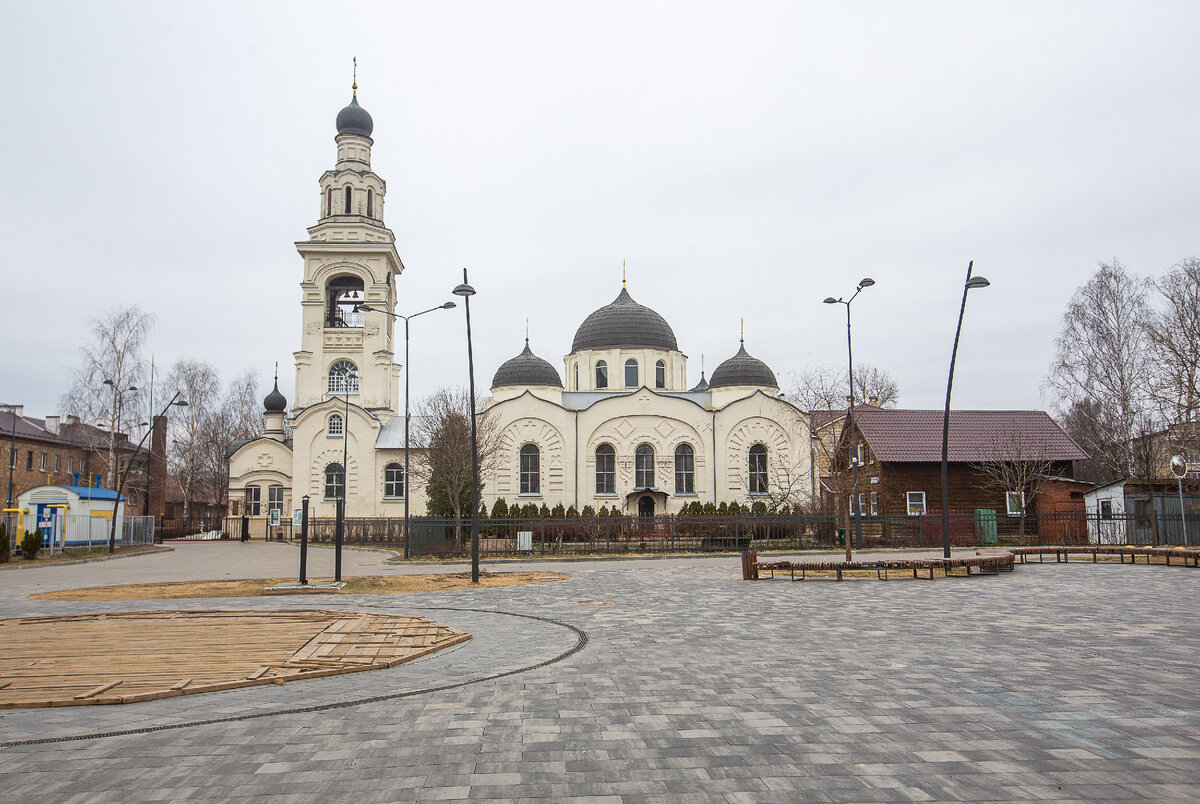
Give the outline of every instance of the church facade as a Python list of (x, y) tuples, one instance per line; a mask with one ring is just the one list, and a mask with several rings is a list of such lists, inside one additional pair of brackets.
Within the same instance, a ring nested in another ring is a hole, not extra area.
[[(563, 363), (567, 385), (555, 368), (528, 347), (498, 368), (481, 415), (492, 417), (501, 441), (496, 460), (484, 477), (483, 501), (490, 507), (501, 496), (510, 504), (607, 508), (643, 515), (677, 512), (690, 502), (799, 503), (808, 501), (812, 468), (808, 416), (781, 396), (773, 370), (747, 352), (744, 343), (706, 379), (688, 388), (687, 361), (669, 324), (655, 311), (635, 301), (624, 286), (615, 300), (586, 316)], [(290, 408), (276, 386), (264, 401), (266, 425), (263, 437), (230, 445), (230, 514), (265, 518), (277, 509), (283, 519), (308, 496), (313, 517), (334, 516), (338, 498), (345, 497), (346, 517), (399, 517), (404, 515), (404, 416), (398, 414), (400, 365), (395, 362), (393, 317), (357, 308), (360, 304), (388, 312), (396, 307), (398, 281), (404, 270), (392, 232), (384, 225), (385, 181), (371, 170), (373, 119), (357, 102), (356, 89), (351, 103), (337, 114), (337, 164), (321, 176), (319, 220), (296, 246), (303, 260), (300, 349), (294, 353), (296, 398)], [(414, 516), (426, 513), (424, 483), (417, 478), (409, 492)]]

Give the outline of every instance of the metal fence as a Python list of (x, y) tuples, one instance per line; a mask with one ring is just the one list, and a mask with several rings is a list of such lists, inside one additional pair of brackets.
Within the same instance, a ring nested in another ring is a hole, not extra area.
[[(589, 518), (482, 518), (480, 522), (480, 553), (486, 557), (657, 554), (757, 550), (841, 549), (847, 530), (854, 539), (854, 523), (832, 515), (795, 514), (784, 516), (663, 515), (651, 517), (617, 516)], [(1066, 513), (1008, 516), (991, 511), (953, 512), (950, 517), (950, 540), (952, 547), (965, 548), (1011, 545), (1065, 544), (1200, 544), (1200, 522), (1189, 516), (1185, 541), (1183, 519), (1180, 515), (1139, 516)], [(940, 548), (943, 543), (943, 524), (940, 512), (922, 515), (863, 516), (862, 521), (862, 548)], [(413, 557), (464, 557), (470, 554), (471, 520), (413, 516), (410, 551)], [(230, 517), (222, 520), (220, 531), (201, 532), (191, 525), (172, 532), (163, 527), (162, 541), (241, 539), (243, 523), (251, 540), (296, 540), (301, 531), (287, 520), (274, 527), (264, 518)], [(344, 545), (402, 547), (405, 539), (403, 518), (346, 518), (344, 525)], [(309, 523), (310, 542), (332, 544), (336, 536), (335, 518), (312, 518)]]
[[(58, 514), (40, 523), (31, 517), (8, 514), (2, 518), (10, 543), (10, 555), (16, 555), (20, 546), (24, 530), (33, 530), (35, 525), (43, 535), (41, 547), (52, 555), (68, 549), (91, 549), (106, 545), (113, 534), (109, 517), (72, 514)], [(155, 522), (152, 516), (120, 516), (115, 536), (116, 545), (142, 545), (155, 543)]]

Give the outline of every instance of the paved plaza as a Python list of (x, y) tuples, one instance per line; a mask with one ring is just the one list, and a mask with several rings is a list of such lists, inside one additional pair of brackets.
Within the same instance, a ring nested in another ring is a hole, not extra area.
[[(1175, 567), (1082, 563), (1018, 565), (1012, 574), (930, 581), (741, 581), (738, 557), (486, 564), (486, 569), (550, 569), (572, 574), (568, 581), (516, 587), (403, 595), (100, 602), (29, 601), (31, 592), (115, 583), (288, 576), (297, 564), (297, 549), (287, 544), (182, 544), (173, 552), (79, 565), (0, 571), (0, 599), (6, 616), (160, 609), (330, 608), (420, 615), (472, 633), (473, 641), (423, 660), (380, 671), (124, 705), (0, 711), (0, 801), (153, 801), (255, 797), (302, 801), (392, 801), (482, 798), (616, 801), (1200, 801), (1200, 571)], [(429, 573), (432, 565), (387, 566), (377, 551), (346, 551), (345, 574)], [(309, 574), (332, 574), (332, 553), (314, 549)]]

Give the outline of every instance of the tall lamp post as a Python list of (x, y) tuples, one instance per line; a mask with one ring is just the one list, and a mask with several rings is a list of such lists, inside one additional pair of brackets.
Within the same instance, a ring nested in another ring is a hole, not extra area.
[[(120, 479), (113, 504), (113, 512), (110, 530), (109, 549), (110, 554), (115, 553), (115, 544), (117, 513), (126, 479), (133, 464), (132, 459), (128, 462)], [(171, 406), (188, 406), (188, 401), (179, 398), (182, 392), (178, 390), (159, 415), (160, 417), (165, 416)], [(142, 437), (134, 451), (134, 456), (141, 449), (153, 429), (152, 425)]]
[[(867, 276), (858, 283), (855, 293), (848, 299), (828, 297), (823, 302), (827, 304), (845, 304), (847, 320), (848, 370), (850, 394), (847, 414), (846, 429), (853, 439), (854, 382), (851, 331), (851, 317), (850, 306), (853, 301), (865, 288), (873, 286), (876, 282)], [(850, 461), (852, 469), (852, 485), (850, 504), (854, 511), (854, 541), (856, 549), (862, 549), (861, 505), (857, 504), (858, 487), (857, 456), (852, 444), (850, 444)], [(850, 539), (848, 533), (845, 542), (847, 563), (853, 559)]]
[(1185, 546), (1190, 544), (1187, 527), (1187, 517), (1182, 486), (1182, 479), (1188, 475), (1189, 467), (1187, 460), (1181, 455), (1175, 455), (1170, 462), (1170, 467), (1177, 480), (1181, 514), (1182, 531)]
[(116, 439), (121, 426), (123, 401), (124, 394), (139, 390), (137, 386), (131, 385), (124, 389), (119, 389), (111, 379), (104, 379), (102, 384), (112, 387), (116, 400), (116, 420), (112, 428), (110, 454), (113, 475), (110, 481), (115, 480), (120, 469), (119, 464), (119, 451), (116, 446)]
[(972, 289), (988, 287), (991, 283), (982, 276), (972, 276), (973, 261), (970, 261), (967, 271), (949, 369), (944, 413), (941, 464), (941, 495), (943, 556), (947, 559), (951, 557), (950, 521), (948, 477), (948, 434), (952, 384), (957, 350), (968, 292)]
[(455, 308), (456, 304), (450, 300), (441, 305), (406, 316), (362, 304), (356, 305), (354, 311), (365, 311), (378, 312), (404, 321), (405, 346), (404, 359), (405, 387), (405, 434), (404, 457), (404, 559), (411, 558), (410, 544), (410, 477), (409, 433), (410, 427), (409, 396), (410, 390), (409, 375), (409, 323), (410, 319), (438, 310)]
[(340, 374), (344, 399), (343, 434), (343, 459), (342, 463), (343, 479), (342, 488), (335, 502), (335, 584), (342, 581), (342, 554), (344, 539), (346, 498), (348, 487), (348, 447), (350, 379), (357, 376), (355, 371), (343, 370)]
[(455, 287), (452, 293), (464, 299), (467, 335), (469, 371), (470, 413), (471, 421), (472, 488), (472, 583), (478, 583), (479, 577), (479, 472), (477, 442), (476, 401), (473, 365), (473, 357), (469, 300), (477, 292), (468, 282), (467, 269), (463, 268), (463, 283)]

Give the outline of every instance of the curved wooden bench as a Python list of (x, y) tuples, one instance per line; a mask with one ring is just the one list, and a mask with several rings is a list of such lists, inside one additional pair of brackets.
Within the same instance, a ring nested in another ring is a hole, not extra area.
[(1157, 547), (1130, 545), (1092, 545), (1070, 546), (1058, 545), (1008, 548), (1013, 554), (1020, 557), (1022, 563), (1027, 563), (1027, 556), (1038, 555), (1040, 564), (1046, 555), (1054, 555), (1057, 563), (1068, 563), (1071, 555), (1091, 556), (1094, 564), (1100, 555), (1116, 555), (1121, 563), (1125, 563), (1125, 557), (1129, 558), (1130, 563), (1136, 563), (1138, 557), (1144, 557), (1149, 564), (1152, 558), (1163, 558), (1167, 565), (1171, 565), (1172, 559), (1180, 560), (1182, 565), (1200, 568), (1200, 548), (1179, 546), (1169, 547)]
[(956, 558), (890, 559), (867, 561), (787, 561), (757, 562), (755, 552), (743, 553), (743, 578), (747, 580), (758, 580), (761, 572), (768, 572), (773, 580), (776, 571), (789, 573), (792, 581), (804, 580), (808, 572), (834, 572), (837, 580), (841, 582), (844, 571), (875, 571), (878, 579), (887, 580), (891, 571), (911, 571), (914, 578), (919, 578), (922, 571), (928, 572), (928, 578), (933, 579), (936, 570), (941, 570), (944, 576), (949, 577), (954, 570), (964, 570), (967, 577), (975, 570), (980, 574), (995, 574), (1012, 571), (1014, 560), (1012, 552), (996, 552)]

